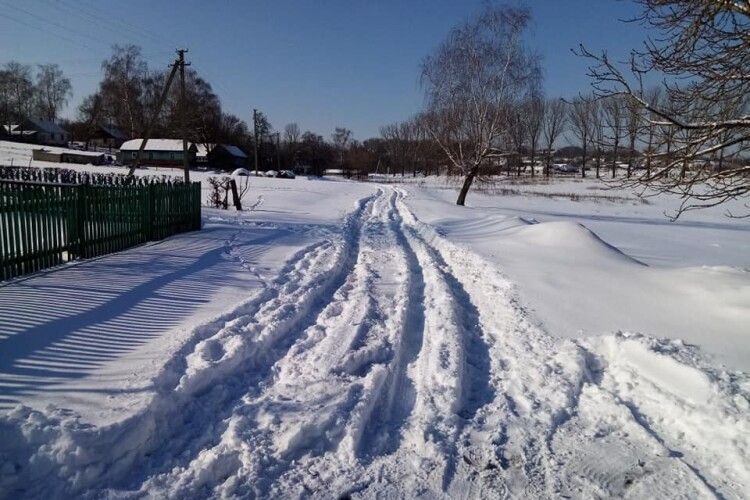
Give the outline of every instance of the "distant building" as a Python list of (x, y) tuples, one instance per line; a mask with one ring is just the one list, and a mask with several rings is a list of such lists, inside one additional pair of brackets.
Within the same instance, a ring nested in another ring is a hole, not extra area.
[(197, 149), (196, 158), (196, 164), (224, 170), (232, 170), (239, 168), (246, 167), (248, 163), (248, 156), (243, 150), (236, 146), (227, 144), (196, 144)]
[(65, 146), (71, 139), (71, 134), (67, 131), (57, 124), (51, 121), (33, 118), (29, 118), (18, 124), (3, 125), (3, 134), (10, 139), (20, 142), (33, 143), (45, 145)]
[[(183, 162), (183, 141), (180, 139), (149, 139), (144, 149), (141, 161), (145, 164), (161, 166), (182, 166)], [(136, 159), (143, 139), (133, 139), (122, 143), (119, 150), (118, 159), (122, 164), (132, 164)], [(188, 145), (188, 164), (193, 165), (196, 161), (197, 145), (190, 143)]]
[(122, 144), (127, 140), (127, 135), (119, 129), (115, 127), (100, 126), (89, 136), (89, 146), (93, 146), (98, 148), (119, 149)]
[(42, 161), (61, 163), (90, 164), (93, 165), (103, 165), (107, 163), (106, 155), (102, 153), (79, 151), (70, 150), (58, 148), (52, 148), (50, 149), (34, 149), (32, 152), (32, 159)]

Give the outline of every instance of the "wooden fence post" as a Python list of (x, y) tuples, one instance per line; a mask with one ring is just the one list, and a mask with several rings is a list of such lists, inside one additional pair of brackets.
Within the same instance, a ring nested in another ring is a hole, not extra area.
[(235, 179), (231, 179), (230, 181), (230, 185), (233, 197), (235, 207), (238, 211), (242, 211), (242, 207), (240, 198), (239, 198), (237, 186)]
[(146, 221), (146, 230), (147, 240), (153, 240), (155, 231), (154, 228), (155, 204), (156, 203), (155, 184), (150, 183), (146, 186), (147, 192), (147, 198)]
[(87, 191), (87, 184), (82, 184), (77, 186), (76, 187), (76, 213), (74, 225), (75, 229), (75, 243), (71, 246), (74, 248), (75, 258), (81, 258), (86, 257), (86, 213)]

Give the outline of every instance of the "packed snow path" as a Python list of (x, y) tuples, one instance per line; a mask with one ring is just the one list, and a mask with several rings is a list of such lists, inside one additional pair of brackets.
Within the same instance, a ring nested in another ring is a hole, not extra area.
[(384, 189), (361, 200), (336, 233), (299, 251), (260, 293), (220, 319), (207, 324), (178, 352), (155, 381), (159, 391), (149, 405), (121, 423), (94, 428), (63, 412), (18, 409), (0, 419), (0, 497), (65, 497), (76, 494), (133, 497), (369, 497), (635, 497), (742, 498), (749, 489), (750, 426), (747, 377), (709, 367), (697, 351), (680, 343), (624, 334), (581, 341), (549, 337), (519, 303), (513, 284), (493, 265), (443, 238), (411, 213), (400, 190)]

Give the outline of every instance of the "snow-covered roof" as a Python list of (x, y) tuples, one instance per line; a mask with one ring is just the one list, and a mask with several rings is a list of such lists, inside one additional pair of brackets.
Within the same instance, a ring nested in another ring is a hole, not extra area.
[[(148, 139), (145, 150), (150, 151), (182, 151), (183, 147), (182, 139)], [(141, 137), (124, 142), (119, 149), (122, 151), (139, 151), (143, 139)], [(188, 148), (195, 145), (188, 142)]]
[(213, 151), (217, 147), (219, 146), (223, 148), (231, 155), (240, 158), (247, 158), (247, 155), (238, 147), (233, 145), (227, 144), (196, 144), (197, 150), (197, 157), (207, 157), (209, 150)]
[(11, 135), (24, 135), (24, 136), (36, 134), (37, 130), (21, 130), (21, 124), (11, 124), (9, 125), (3, 125), (2, 127), (6, 134)]
[(213, 144), (205, 145), (207, 144), (200, 144), (196, 143), (197, 152), (196, 155), (198, 158), (207, 157), (208, 151), (208, 146), (210, 146), (212, 150), (215, 145)]

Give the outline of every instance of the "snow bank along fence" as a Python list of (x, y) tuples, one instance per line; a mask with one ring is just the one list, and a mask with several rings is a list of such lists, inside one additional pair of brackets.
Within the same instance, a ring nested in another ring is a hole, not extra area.
[[(4, 280), (82, 258), (88, 258), (122, 250), (152, 240), (158, 240), (177, 233), (200, 229), (200, 182), (186, 183), (149, 179), (123, 180), (116, 176), (89, 177), (78, 175), (68, 178), (58, 172), (22, 175), (0, 167), (0, 279)], [(76, 182), (60, 182), (61, 179), (80, 181)]]

